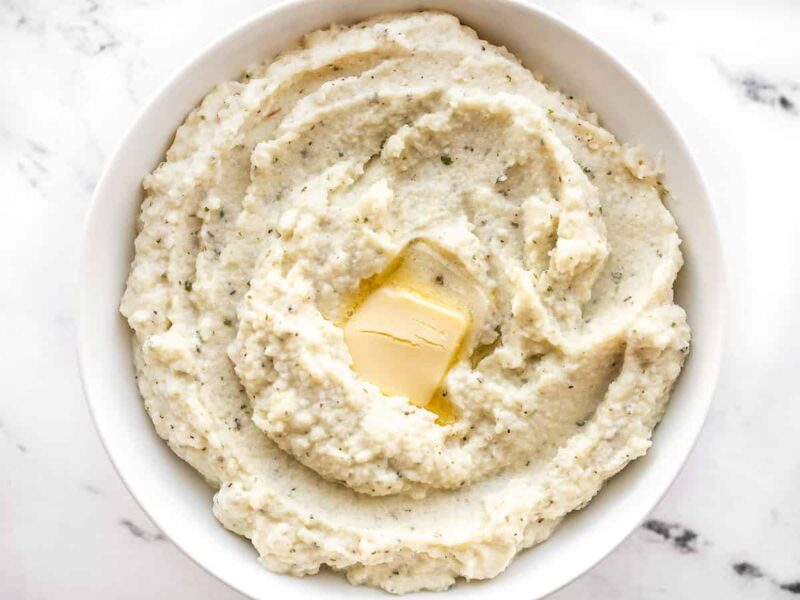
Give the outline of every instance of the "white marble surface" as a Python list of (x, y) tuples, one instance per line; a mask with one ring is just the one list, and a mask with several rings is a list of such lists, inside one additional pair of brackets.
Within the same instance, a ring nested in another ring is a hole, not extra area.
[[(111, 0), (0, 0), (0, 177), (5, 197), (0, 239), (0, 338), (4, 354), (0, 366), (0, 599), (134, 599), (150, 597), (236, 599), (241, 597), (199, 569), (159, 534), (127, 494), (101, 448), (86, 409), (75, 366), (73, 307), (79, 238), (90, 195), (105, 160), (142, 103), (166, 76), (215, 36), (269, 1)], [(644, 0), (548, 0), (542, 3), (607, 45), (649, 83), (685, 131), (710, 181), (723, 232), (730, 280), (730, 329), (721, 380), (704, 434), (681, 476), (648, 522), (597, 568), (553, 597), (561, 600), (718, 598), (788, 599), (800, 592), (800, 248), (800, 5), (797, 1)]]

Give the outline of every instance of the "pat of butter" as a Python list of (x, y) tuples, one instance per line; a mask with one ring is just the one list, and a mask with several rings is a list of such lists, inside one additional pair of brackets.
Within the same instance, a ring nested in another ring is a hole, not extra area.
[(407, 397), (413, 404), (423, 407), (428, 404), (450, 366), (468, 326), (468, 318), (465, 313), (436, 303), (408, 290), (386, 286), (376, 290), (359, 306), (344, 328), (344, 336), (354, 362), (353, 368), (363, 379), (377, 386), (384, 394)]

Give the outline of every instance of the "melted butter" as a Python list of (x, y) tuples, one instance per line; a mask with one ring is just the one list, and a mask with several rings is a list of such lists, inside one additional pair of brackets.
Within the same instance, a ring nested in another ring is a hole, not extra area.
[[(451, 259), (427, 242), (417, 241), (410, 245), (381, 273), (362, 281), (355, 293), (346, 299), (338, 325), (347, 331), (348, 323), (361, 307), (380, 290), (385, 289), (413, 294), (427, 302), (440, 307), (446, 311), (451, 311), (465, 315), (468, 323), (470, 311), (463, 293), (463, 276), (459, 274)], [(440, 388), (435, 391), (427, 402), (418, 398), (411, 402), (437, 415), (436, 423), (440, 425), (454, 424), (457, 416), (455, 409), (447, 395), (447, 391)], [(466, 336), (462, 333), (449, 361), (440, 378), (444, 377), (449, 369), (462, 357), (465, 350), (463, 340)]]
[(345, 298), (344, 307), (335, 323), (342, 328), (359, 306), (375, 291), (380, 287), (387, 286), (409, 290), (434, 303), (470, 314), (469, 305), (453, 287), (457, 276), (451, 260), (441, 251), (424, 241), (415, 241), (394, 259), (382, 272), (362, 281), (354, 293)]
[(440, 389), (432, 398), (425, 408), (437, 415), (436, 424), (444, 426), (455, 423), (456, 419), (455, 409), (446, 394), (446, 390)]

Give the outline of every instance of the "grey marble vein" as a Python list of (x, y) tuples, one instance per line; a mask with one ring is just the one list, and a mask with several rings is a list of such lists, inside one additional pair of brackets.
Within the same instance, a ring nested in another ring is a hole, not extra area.
[(165, 540), (165, 536), (160, 532), (148, 532), (128, 519), (121, 519), (119, 522), (131, 535), (146, 542), (153, 542)]
[(93, 495), (100, 496), (104, 495), (101, 489), (100, 489), (95, 486), (88, 483), (82, 483), (81, 488), (89, 494)]
[[(657, 519), (649, 519), (642, 524), (642, 529), (653, 534), (683, 554), (694, 554), (698, 552), (701, 539), (697, 532), (676, 522), (669, 522)], [(730, 566), (734, 574), (745, 580), (751, 580), (766, 579), (771, 585), (780, 590), (794, 594), (800, 594), (800, 580), (787, 582), (768, 574), (762, 567), (752, 562), (736, 560)], [(704, 544), (708, 544), (708, 540), (704, 540)]]
[(50, 169), (49, 164), (53, 157), (53, 153), (41, 142), (17, 134), (0, 125), (0, 142), (14, 148), (16, 157), (14, 164), (17, 172), (32, 190), (38, 190), (42, 182), (46, 180)]
[(97, 55), (120, 45), (121, 41), (115, 28), (109, 25), (101, 15), (100, 6), (96, 0), (83, 0), (72, 13), (63, 18), (55, 21), (54, 26), (71, 45), (76, 51), (89, 55)]
[(670, 542), (673, 547), (684, 553), (696, 553), (698, 550), (697, 546), (698, 534), (694, 531), (677, 523), (670, 523), (655, 519), (649, 519), (643, 523), (642, 528), (652, 532), (664, 540)]
[(714, 60), (716, 67), (726, 80), (740, 90), (746, 98), (756, 103), (770, 107), (792, 115), (797, 115), (800, 108), (800, 82), (783, 79), (773, 79), (752, 70), (744, 70), (738, 71), (727, 68), (719, 59)]
[(23, 453), (27, 453), (30, 449), (22, 443), (11, 434), (6, 427), (4, 422), (0, 419), (0, 433), (10, 441), (16, 448), (19, 452)]
[(2, 0), (0, 3), (0, 27), (7, 28), (19, 32), (25, 32), (40, 35), (44, 33), (42, 21), (32, 18), (30, 8), (23, 3), (12, 0)]
[(795, 594), (800, 594), (800, 580), (791, 582), (781, 582), (774, 577), (767, 575), (761, 567), (749, 562), (735, 562), (732, 566), (733, 571), (739, 576), (746, 579), (756, 579), (767, 578), (772, 585), (783, 591)]

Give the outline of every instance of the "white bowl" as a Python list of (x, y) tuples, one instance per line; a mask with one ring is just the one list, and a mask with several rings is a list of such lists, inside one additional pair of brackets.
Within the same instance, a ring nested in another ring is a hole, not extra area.
[(685, 142), (661, 107), (637, 78), (599, 46), (541, 8), (509, 0), (298, 0), (265, 10), (230, 31), (171, 77), (142, 111), (111, 158), (94, 193), (84, 235), (79, 283), (78, 348), (83, 385), (99, 434), (119, 474), (136, 500), (167, 536), (202, 567), (242, 593), (258, 599), (387, 597), (376, 589), (351, 587), (343, 577), (326, 573), (301, 579), (269, 573), (256, 562), (256, 553), (248, 541), (225, 530), (211, 514), (211, 491), (194, 470), (177, 458), (159, 438), (145, 412), (134, 379), (129, 328), (117, 310), (132, 258), (136, 219), (142, 198), (141, 180), (160, 160), (187, 113), (219, 82), (236, 78), (245, 66), (262, 61), (297, 42), (302, 34), (335, 22), (349, 23), (385, 12), (430, 8), (450, 11), (490, 42), (506, 46), (528, 66), (590, 105), (600, 115), (603, 125), (622, 140), (642, 143), (653, 152), (663, 151), (668, 184), (676, 199), (668, 206), (678, 222), (686, 263), (677, 283), (677, 301), (686, 309), (693, 331), (694, 343), (664, 419), (655, 432), (653, 448), (607, 484), (586, 509), (570, 515), (547, 542), (522, 553), (503, 574), (488, 582), (460, 583), (446, 594), (448, 598), (542, 598), (588, 570), (627, 537), (654, 507), (679, 472), (701, 430), (717, 376), (723, 329), (723, 286), (720, 242), (706, 187)]

